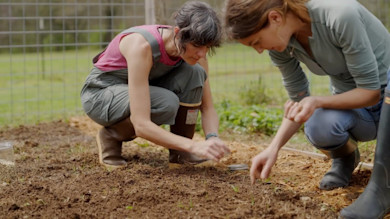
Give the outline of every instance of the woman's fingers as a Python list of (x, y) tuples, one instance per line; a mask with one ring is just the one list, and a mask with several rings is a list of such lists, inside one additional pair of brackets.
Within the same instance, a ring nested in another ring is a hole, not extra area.
[(263, 179), (265, 179), (269, 177), (272, 166), (273, 165), (270, 165), (269, 161), (267, 164), (266, 162), (261, 172), (260, 178)]
[(287, 118), (288, 118), (288, 114), (289, 114), (291, 109), (295, 103), (296, 102), (294, 102), (290, 100), (286, 101), (286, 102), (284, 106), (284, 117)]
[(217, 139), (211, 139), (206, 141), (204, 141), (208, 144), (204, 147), (203, 145), (203, 147), (201, 146), (204, 151), (205, 156), (209, 158), (217, 161), (223, 157), (226, 155), (224, 154), (229, 154), (230, 152), (230, 150), (221, 140)]
[(252, 163), (250, 171), (250, 174), (251, 184), (255, 184), (256, 179), (259, 178), (260, 178), (260, 174), (262, 169), (262, 167), (261, 163)]
[(219, 147), (218, 149), (223, 151), (221, 152), (225, 155), (228, 154), (230, 154), (230, 150), (228, 146), (221, 140), (218, 138), (216, 138), (212, 140), (215, 140), (215, 144)]
[(304, 122), (308, 119), (309, 111), (307, 108), (303, 108), (303, 106), (301, 109), (294, 118), (294, 121), (300, 123)]
[(290, 120), (294, 120), (294, 119), (296, 115), (299, 111), (299, 104), (300, 103), (296, 102), (295, 103), (291, 105), (287, 113), (287, 117), (286, 118)]
[(303, 104), (301, 104), (297, 102), (293, 103), (286, 114), (286, 118), (292, 121), (294, 121), (298, 123), (302, 123), (306, 121), (310, 116), (310, 109), (308, 108)]

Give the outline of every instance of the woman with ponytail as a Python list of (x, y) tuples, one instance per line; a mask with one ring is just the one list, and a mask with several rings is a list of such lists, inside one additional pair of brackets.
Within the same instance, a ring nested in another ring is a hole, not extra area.
[[(225, 27), (229, 37), (245, 45), (253, 48), (259, 53), (267, 50), (272, 61), (280, 70), (285, 88), (290, 96), (284, 106), (285, 111), (282, 123), (275, 137), (267, 148), (253, 158), (250, 173), (252, 184), (258, 178), (267, 178), (277, 159), (279, 151), (304, 123), (305, 136), (313, 145), (332, 159), (332, 166), (319, 183), (319, 189), (328, 190), (348, 186), (352, 173), (360, 161), (360, 157), (357, 143), (376, 139), (383, 100), (387, 83), (387, 73), (390, 66), (390, 34), (381, 22), (356, 0), (228, 0), (225, 9)], [(387, 178), (390, 174), (390, 162), (383, 162), (374, 182), (361, 203), (370, 202), (368, 209), (373, 215), (367, 217), (360, 206), (351, 207), (344, 210), (342, 216), (346, 218), (381, 218), (390, 208), (390, 182)], [(310, 96), (309, 82), (300, 64), (305, 64), (312, 73), (330, 77), (331, 94), (324, 96)], [(381, 146), (377, 153), (390, 154), (389, 142), (384, 142), (387, 146)], [(382, 132), (382, 138), (389, 135)], [(382, 156), (376, 153), (376, 159)], [(380, 199), (374, 198), (385, 195)]]

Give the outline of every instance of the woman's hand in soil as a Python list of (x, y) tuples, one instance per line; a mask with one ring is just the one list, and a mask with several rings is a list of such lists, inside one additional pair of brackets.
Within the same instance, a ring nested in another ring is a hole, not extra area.
[(195, 143), (193, 148), (192, 153), (205, 158), (210, 159), (217, 161), (222, 158), (225, 154), (229, 154), (230, 150), (222, 140), (217, 137), (213, 137), (205, 141)]
[(266, 179), (269, 175), (271, 171), (272, 167), (275, 163), (277, 159), (278, 151), (273, 149), (275, 148), (271, 147), (267, 147), (264, 151), (260, 153), (253, 158), (252, 159), (252, 163), (251, 167), (250, 172), (251, 183), (254, 184), (257, 178)]

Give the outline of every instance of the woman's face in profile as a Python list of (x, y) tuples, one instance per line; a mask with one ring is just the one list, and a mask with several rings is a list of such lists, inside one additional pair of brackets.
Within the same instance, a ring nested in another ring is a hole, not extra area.
[(253, 34), (248, 37), (237, 40), (242, 44), (254, 48), (257, 52), (261, 54), (265, 50), (274, 50), (279, 52), (283, 52), (286, 48), (289, 42), (291, 37), (291, 33), (289, 32), (289, 28), (286, 28), (285, 23), (279, 13), (275, 11), (271, 11), (270, 14), (272, 13), (272, 16), (269, 15), (268, 24), (258, 32)]
[(205, 58), (210, 48), (208, 47), (210, 46), (199, 46), (195, 45), (192, 43), (187, 43), (186, 45), (186, 49), (184, 53), (181, 56), (184, 61), (189, 64), (192, 65), (196, 64), (201, 58)]

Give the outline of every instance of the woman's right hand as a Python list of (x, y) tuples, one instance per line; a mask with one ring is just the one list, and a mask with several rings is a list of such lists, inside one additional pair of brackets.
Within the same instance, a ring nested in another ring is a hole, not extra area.
[(253, 158), (252, 159), (252, 163), (251, 167), (250, 172), (251, 183), (254, 184), (256, 180), (256, 178), (267, 179), (271, 171), (272, 167), (275, 163), (277, 159), (278, 154), (278, 150), (276, 150), (272, 147), (269, 146), (263, 151), (257, 155)]
[(217, 161), (219, 160), (226, 155), (230, 153), (230, 149), (227, 146), (222, 140), (217, 137), (214, 137), (207, 140), (199, 142), (195, 142), (192, 147), (190, 153), (192, 153), (200, 157), (202, 157), (208, 159)]

